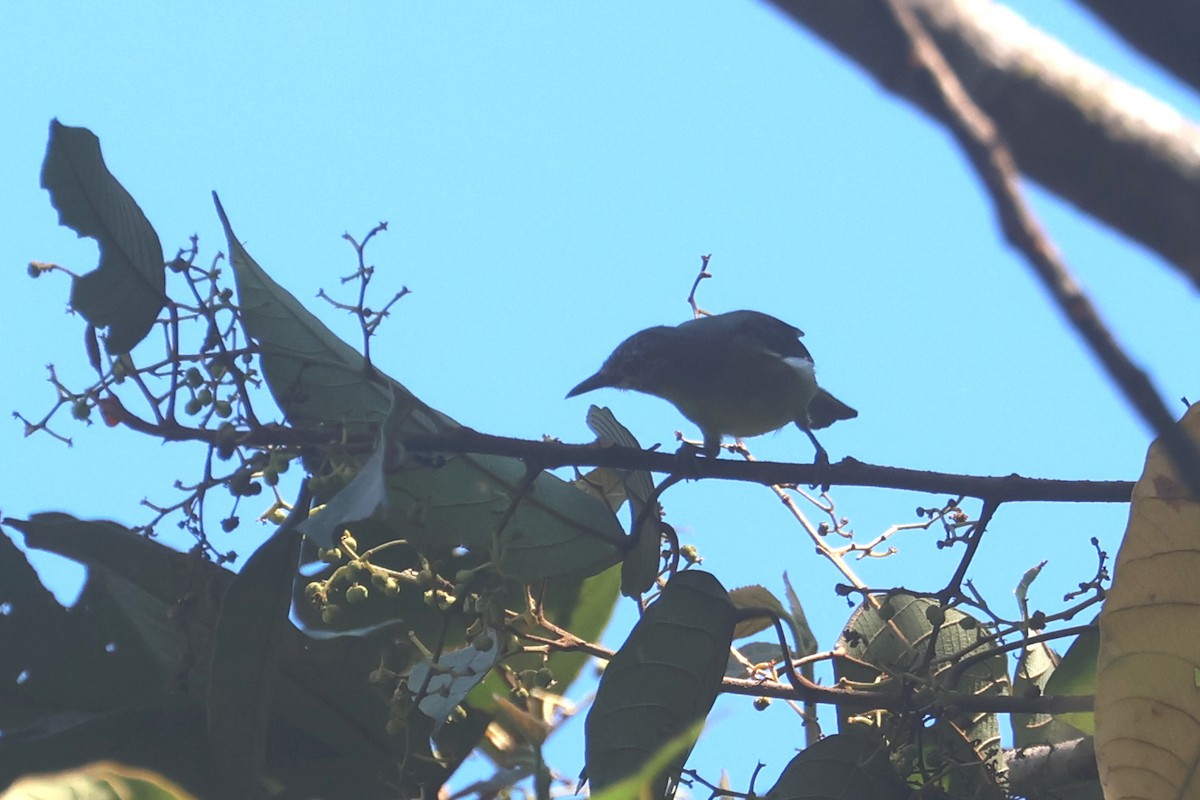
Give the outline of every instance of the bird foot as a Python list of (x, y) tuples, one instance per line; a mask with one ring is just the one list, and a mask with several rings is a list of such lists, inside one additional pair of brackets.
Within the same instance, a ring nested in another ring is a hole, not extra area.
[(827, 452), (823, 448), (819, 448), (814, 459), (814, 465), (815, 469), (813, 482), (810, 484), (810, 488), (817, 488), (818, 484), (822, 493), (827, 493), (830, 488), (829, 476), (830, 462)]
[(675, 472), (685, 478), (690, 479), (697, 477), (700, 472), (700, 465), (703, 460), (719, 457), (720, 445), (713, 447), (707, 441), (702, 445), (698, 443), (681, 438), (681, 445), (675, 454), (677, 466)]

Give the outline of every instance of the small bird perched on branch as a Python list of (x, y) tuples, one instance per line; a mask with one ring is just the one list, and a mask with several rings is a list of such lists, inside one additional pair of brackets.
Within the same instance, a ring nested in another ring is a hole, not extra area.
[(793, 422), (806, 433), (816, 449), (816, 464), (827, 465), (829, 457), (812, 432), (839, 420), (857, 417), (857, 412), (818, 386), (811, 355), (800, 339), (804, 332), (772, 316), (755, 311), (741, 310), (694, 319), (674, 327), (658, 326), (635, 333), (616, 348), (597, 373), (581, 382), (567, 394), (568, 398), (603, 387), (628, 389), (660, 397), (672, 403), (684, 416), (699, 426), (703, 436), (703, 453), (717, 456), (723, 436), (750, 437), (773, 431)]

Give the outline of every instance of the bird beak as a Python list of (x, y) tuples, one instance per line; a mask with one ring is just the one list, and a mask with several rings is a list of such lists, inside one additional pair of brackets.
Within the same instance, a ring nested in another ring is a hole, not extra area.
[(615, 382), (611, 375), (602, 370), (581, 382), (567, 393), (566, 398), (570, 398), (599, 388), (615, 386)]

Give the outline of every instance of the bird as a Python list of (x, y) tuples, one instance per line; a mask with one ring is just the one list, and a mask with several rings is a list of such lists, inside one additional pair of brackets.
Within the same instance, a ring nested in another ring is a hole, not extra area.
[(700, 428), (703, 438), (702, 452), (707, 456), (717, 456), (723, 437), (752, 437), (775, 431), (792, 422), (805, 433), (815, 448), (817, 465), (828, 465), (828, 455), (812, 431), (857, 416), (857, 411), (834, 397), (817, 383), (813, 358), (801, 340), (802, 330), (767, 314), (747, 309), (699, 317), (675, 326), (655, 326), (633, 334), (614, 350), (598, 371), (568, 391), (567, 398), (606, 387), (636, 391), (665, 399)]

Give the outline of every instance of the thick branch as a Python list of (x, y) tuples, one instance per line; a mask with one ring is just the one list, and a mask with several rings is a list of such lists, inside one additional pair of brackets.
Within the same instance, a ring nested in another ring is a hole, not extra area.
[(1193, 0), (1156, 0), (1152, 2), (1130, 2), (1126, 0), (1076, 0), (1082, 5), (1088, 8), (1129, 42), (1195, 88), (1200, 90), (1200, 60), (1197, 56), (1197, 43), (1200, 39), (1200, 5)]
[[(1006, 7), (983, 0), (905, 0), (930, 33), (975, 102), (992, 118), (1013, 152), (1022, 172), (1093, 216), (1162, 254), (1200, 287), (1200, 165), (1200, 130), (1169, 106), (1110, 75), (1031, 26)], [(770, 0), (868, 71), (886, 88), (906, 98), (946, 125), (949, 112), (928, 82), (914, 79), (907, 38), (881, 2), (870, 0), (815, 2), (808, 0)]]
[[(1093, 738), (1086, 737), (1052, 746), (1043, 745), (1006, 751), (1005, 757), (1008, 767), (1009, 789), (1018, 796), (1050, 796), (1054, 789), (1062, 791), (1075, 784), (1096, 782), (1098, 775)], [(1063, 796), (1071, 795), (1070, 791), (1063, 791)]]
[(910, 7), (910, 3), (920, 6), (928, 0), (882, 0), (909, 43), (911, 81), (928, 84), (937, 103), (945, 109), (947, 125), (982, 180), (994, 204), (1005, 238), (1025, 256), (1062, 311), (1136, 410), (1154, 430), (1192, 493), (1200, 497), (1200, 450), (1177, 423), (1145, 373), (1124, 353), (1022, 197), (1012, 154), (993, 122), (969, 96), (961, 81)]
[(879, 487), (948, 495), (987, 498), (997, 502), (1043, 501), (1052, 502), (1128, 502), (1133, 484), (1128, 481), (1057, 480), (1021, 477), (1016, 475), (990, 477), (923, 471), (867, 464), (847, 457), (818, 476), (814, 465), (763, 461), (747, 462), (730, 459), (687, 458), (668, 453), (611, 446), (568, 444), (551, 441), (532, 441), (484, 434), (465, 427), (438, 433), (404, 435), (401, 441), (409, 450), (432, 453), (474, 453), (517, 457), (544, 469), (568, 466), (600, 466), (666, 473), (686, 472), (688, 478), (713, 478), (765, 484), (807, 484), (819, 476), (837, 485)]

